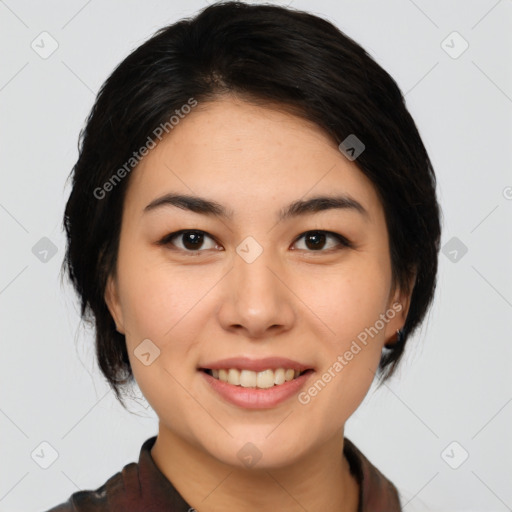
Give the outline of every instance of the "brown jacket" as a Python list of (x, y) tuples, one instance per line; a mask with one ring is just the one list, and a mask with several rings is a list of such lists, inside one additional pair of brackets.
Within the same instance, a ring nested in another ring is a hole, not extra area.
[[(107, 480), (102, 486), (95, 490), (84, 490), (72, 494), (69, 500), (45, 512), (193, 512), (193, 508), (187, 504), (171, 483), (158, 468), (152, 459), (150, 451), (156, 440), (156, 436), (146, 440), (141, 447), (138, 463), (129, 463), (119, 472)], [(400, 504), (397, 491), (393, 484), (362, 454), (352, 442), (345, 438), (344, 445), (344, 453), (350, 465), (350, 469), (360, 484), (360, 491), (358, 512), (400, 512)]]

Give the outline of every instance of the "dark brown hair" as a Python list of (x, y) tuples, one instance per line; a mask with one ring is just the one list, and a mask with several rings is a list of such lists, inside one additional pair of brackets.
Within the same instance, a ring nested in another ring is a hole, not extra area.
[(124, 198), (129, 176), (109, 187), (108, 193), (97, 193), (126, 164), (137, 150), (154, 137), (156, 127), (169, 122), (170, 116), (193, 98), (198, 102), (214, 100), (222, 95), (230, 94), (260, 104), (277, 105), (319, 125), (338, 144), (352, 134), (365, 144), (365, 149), (355, 161), (360, 170), (371, 180), (383, 205), (389, 234), (393, 282), (407, 292), (411, 277), (417, 273), (402, 341), (384, 352), (379, 367), (383, 379), (391, 375), (402, 355), (406, 341), (424, 319), (435, 292), (441, 226), (434, 171), (415, 124), (407, 109), (397, 84), (362, 48), (328, 21), (308, 13), (278, 6), (226, 2), (210, 5), (194, 17), (162, 28), (118, 65), (102, 86), (79, 137), (79, 157), (71, 173), (72, 189), (65, 211), (64, 224), (67, 236), (67, 249), (63, 265), (80, 298), (82, 318), (94, 324), (96, 335), (96, 355), (101, 370), (124, 407), (120, 387), (134, 381), (128, 358), (125, 337), (117, 331), (104, 299), (107, 277), (115, 271)]

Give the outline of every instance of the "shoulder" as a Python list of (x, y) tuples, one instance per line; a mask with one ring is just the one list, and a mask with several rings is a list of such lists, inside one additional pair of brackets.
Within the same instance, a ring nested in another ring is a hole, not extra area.
[(124, 501), (128, 498), (127, 494), (135, 492), (139, 489), (138, 463), (133, 462), (124, 466), (123, 470), (110, 477), (103, 485), (94, 490), (82, 490), (74, 493), (64, 502), (44, 512), (100, 512), (113, 510), (116, 504)]
[(400, 512), (401, 508), (399, 495), (397, 489), (391, 481), (373, 465), (363, 453), (349, 440), (345, 437), (344, 448), (344, 452), (350, 464), (351, 471), (359, 482), (360, 486), (360, 512)]
[(141, 447), (138, 462), (132, 462), (124, 466), (122, 470), (111, 477), (102, 485), (94, 490), (84, 490), (76, 492), (70, 496), (68, 500), (45, 512), (137, 512), (141, 511), (152, 512), (163, 510), (189, 511), (190, 507), (156, 465), (151, 455), (151, 450), (156, 440), (156, 435), (145, 441)]

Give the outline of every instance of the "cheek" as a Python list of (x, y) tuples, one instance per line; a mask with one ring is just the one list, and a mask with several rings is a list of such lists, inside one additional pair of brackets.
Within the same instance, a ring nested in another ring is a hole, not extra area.
[(123, 288), (122, 307), (127, 333), (133, 338), (150, 338), (157, 342), (161, 341), (163, 334), (172, 327), (181, 313), (182, 303), (173, 289), (167, 286), (165, 281), (153, 279), (151, 274), (140, 272), (125, 278), (127, 285)]
[[(381, 319), (381, 314), (385, 313), (389, 288), (389, 276), (377, 260), (370, 264), (347, 266), (342, 272), (338, 271), (322, 281), (320, 285), (310, 286), (308, 294), (308, 305), (315, 316), (321, 319), (325, 334), (319, 335), (316, 341), (317, 346), (321, 346), (322, 364), (318, 377), (329, 391), (318, 393), (325, 397), (324, 406), (334, 406), (339, 415), (339, 421), (345, 421), (361, 403), (373, 380), (380, 360), (385, 337), (385, 325)], [(323, 389), (323, 384), (319, 383), (316, 388)]]
[(315, 276), (310, 274), (308, 279), (303, 281), (303, 288), (300, 295), (306, 298), (306, 302), (313, 316), (322, 321), (326, 331), (325, 340), (340, 350), (344, 348), (347, 341), (354, 339), (361, 333), (375, 325), (381, 314), (385, 312), (390, 284), (390, 271), (382, 266), (380, 260), (357, 256), (346, 265)]
[[(191, 282), (178, 273), (172, 274), (157, 266), (150, 268), (134, 267), (131, 273), (125, 270), (122, 307), (125, 318), (126, 340), (130, 362), (135, 379), (143, 394), (154, 409), (160, 413), (170, 412), (177, 407), (185, 408), (188, 397), (178, 383), (186, 380), (189, 367), (184, 363), (195, 358), (190, 356), (196, 349), (201, 328), (201, 319), (210, 318), (204, 310), (206, 303), (199, 300), (206, 290), (207, 285), (195, 287)], [(145, 361), (143, 353), (150, 353)]]
[[(210, 279), (191, 275), (190, 267), (181, 269), (173, 268), (157, 251), (139, 250), (135, 249), (130, 251), (125, 251), (124, 256), (118, 263), (121, 304), (127, 331), (135, 337), (140, 337), (153, 339), (158, 343), (164, 343), (165, 339), (189, 312), (193, 311), (195, 305), (208, 289)], [(132, 243), (132, 247), (136, 247), (136, 243)]]
[[(119, 284), (121, 301), (128, 351), (136, 381), (152, 380), (157, 373), (159, 379), (169, 379), (163, 368), (178, 374), (184, 373), (186, 369), (180, 362), (189, 360), (196, 347), (205, 323), (211, 318), (211, 313), (206, 309), (211, 306), (206, 296), (218, 279), (212, 272), (198, 271), (189, 266), (182, 269), (173, 268), (162, 258), (154, 258), (146, 251), (125, 253), (124, 259), (118, 263)], [(150, 340), (157, 348), (145, 342), (158, 356), (153, 365), (146, 367), (136, 358), (141, 349), (143, 340)]]

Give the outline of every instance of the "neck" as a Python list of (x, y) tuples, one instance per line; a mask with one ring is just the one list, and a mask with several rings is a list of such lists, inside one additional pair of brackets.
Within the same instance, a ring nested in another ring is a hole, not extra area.
[(357, 512), (360, 486), (350, 472), (349, 464), (343, 454), (343, 429), (321, 446), (317, 447), (293, 464), (277, 468), (265, 469), (235, 467), (222, 463), (203, 450), (197, 448), (160, 425), (158, 437), (151, 451), (152, 458), (159, 469), (173, 485), (187, 503), (201, 512), (215, 512), (223, 510), (243, 510), (247, 512), (273, 511), (277, 509), (283, 509), (291, 512), (309, 510), (334, 510), (342, 512)]

